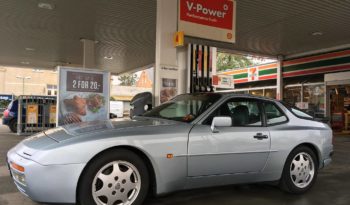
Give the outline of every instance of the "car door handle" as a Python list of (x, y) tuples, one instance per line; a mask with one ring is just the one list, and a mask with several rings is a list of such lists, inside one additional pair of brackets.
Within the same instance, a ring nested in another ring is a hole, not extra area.
[(266, 139), (269, 137), (266, 135), (261, 134), (263, 133), (257, 133), (254, 137), (254, 138), (259, 140)]

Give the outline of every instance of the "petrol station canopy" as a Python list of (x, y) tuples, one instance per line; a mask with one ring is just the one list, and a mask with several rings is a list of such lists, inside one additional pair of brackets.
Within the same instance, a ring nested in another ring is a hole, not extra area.
[[(58, 65), (81, 65), (83, 56), (81, 38), (88, 39), (96, 41), (96, 67), (109, 70), (115, 73), (125, 72), (154, 63), (155, 59), (156, 29), (157, 0), (120, 0), (116, 1), (98, 0), (77, 0), (71, 1), (63, 0), (1, 0), (0, 8), (0, 62), (5, 65), (45, 68), (52, 68)], [(336, 0), (332, 1), (320, 0), (237, 0), (236, 29), (236, 44), (224, 43), (187, 37), (185, 42), (190, 42), (213, 46), (224, 49), (274, 57), (281, 55), (287, 58), (307, 52), (331, 48), (348, 48), (350, 44), (350, 0)]]

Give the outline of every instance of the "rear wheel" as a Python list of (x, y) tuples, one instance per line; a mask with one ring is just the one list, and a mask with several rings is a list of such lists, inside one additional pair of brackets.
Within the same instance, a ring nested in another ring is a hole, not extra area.
[(9, 124), (9, 126), (10, 130), (14, 133), (17, 133), (17, 121), (18, 120), (12, 119)]
[(317, 158), (315, 154), (309, 147), (302, 146), (298, 147), (291, 152), (286, 161), (280, 183), (280, 187), (285, 191), (290, 193), (299, 194), (304, 193), (311, 188), (317, 178), (318, 168)]
[(90, 205), (95, 204), (102, 205), (106, 204), (111, 205), (116, 205), (120, 204), (125, 205), (137, 205), (142, 204), (147, 194), (149, 186), (149, 179), (147, 167), (139, 156), (132, 152), (124, 149), (122, 150), (108, 151), (88, 165), (85, 172), (82, 177), (78, 192), (78, 199), (81, 205)]

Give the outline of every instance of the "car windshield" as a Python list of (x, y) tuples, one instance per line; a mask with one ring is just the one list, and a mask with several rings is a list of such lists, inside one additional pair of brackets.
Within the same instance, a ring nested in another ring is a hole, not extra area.
[(151, 117), (160, 118), (178, 121), (185, 122), (191, 122), (194, 120), (210, 107), (216, 102), (220, 99), (221, 95), (214, 93), (201, 93), (199, 94), (188, 94), (180, 95), (176, 97), (170, 101), (159, 106), (143, 114), (144, 117)]

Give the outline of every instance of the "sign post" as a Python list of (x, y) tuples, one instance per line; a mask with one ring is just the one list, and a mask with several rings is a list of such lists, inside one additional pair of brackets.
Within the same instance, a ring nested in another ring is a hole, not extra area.
[(106, 71), (84, 69), (80, 69), (63, 67), (59, 67), (59, 85), (57, 105), (57, 119), (56, 121), (57, 125), (61, 125), (81, 122), (85, 122), (99, 120), (105, 120), (109, 119), (109, 109), (110, 87), (109, 85), (110, 81), (110, 73)]

